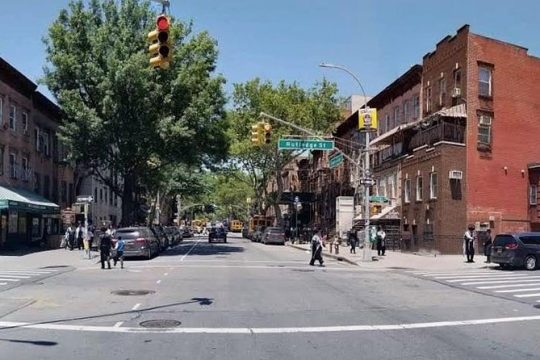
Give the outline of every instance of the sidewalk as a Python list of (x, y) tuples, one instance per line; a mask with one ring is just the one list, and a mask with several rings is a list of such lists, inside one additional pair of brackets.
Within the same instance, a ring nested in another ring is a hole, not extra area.
[(20, 254), (13, 252), (0, 253), (0, 270), (15, 269), (15, 270), (26, 269), (33, 269), (51, 266), (69, 266), (73, 267), (90, 266), (95, 265), (98, 260), (99, 262), (99, 253), (95, 251), (92, 251), (92, 259), (88, 259), (83, 250), (75, 250), (56, 249), (52, 250), (46, 250)]
[[(409, 253), (387, 250), (384, 256), (377, 256), (377, 250), (371, 250), (372, 257), (374, 261), (368, 262), (362, 262), (362, 255), (363, 249), (356, 248), (356, 254), (350, 254), (350, 247), (339, 246), (339, 254), (329, 253), (329, 243), (323, 250), (323, 256), (346, 262), (363, 269), (380, 270), (410, 270), (433, 271), (447, 271), (475, 269), (484, 269), (490, 267), (496, 267), (497, 265), (484, 263), (485, 259), (484, 255), (475, 256), (475, 263), (466, 263), (463, 255), (438, 255)], [(288, 243), (287, 245), (293, 248), (304, 251), (310, 252), (310, 244), (292, 244)]]

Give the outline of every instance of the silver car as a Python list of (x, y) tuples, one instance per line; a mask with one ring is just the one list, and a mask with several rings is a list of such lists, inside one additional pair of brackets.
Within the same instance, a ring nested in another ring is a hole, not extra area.
[(148, 227), (130, 227), (126, 228), (117, 229), (114, 235), (115, 242), (120, 236), (125, 242), (124, 257), (143, 257), (150, 259), (159, 253), (160, 247), (159, 241)]

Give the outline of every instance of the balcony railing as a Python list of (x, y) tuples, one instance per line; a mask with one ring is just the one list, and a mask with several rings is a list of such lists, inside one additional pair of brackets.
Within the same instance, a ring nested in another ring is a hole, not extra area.
[(458, 143), (464, 143), (465, 137), (465, 126), (447, 123), (444, 122), (438, 125), (425, 129), (421, 130), (412, 137), (409, 146), (410, 150), (414, 149), (423, 145), (432, 145), (440, 141), (446, 141)]

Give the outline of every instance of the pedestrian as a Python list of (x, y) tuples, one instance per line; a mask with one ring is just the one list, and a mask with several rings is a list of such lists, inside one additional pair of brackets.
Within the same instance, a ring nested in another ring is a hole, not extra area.
[(285, 239), (286, 241), (290, 241), (291, 239), (291, 231), (289, 227), (288, 226), (285, 230)]
[(87, 235), (89, 244), (90, 254), (92, 250), (95, 233), (95, 229), (93, 225), (89, 225), (88, 227), (88, 231)]
[(355, 231), (351, 230), (349, 233), (349, 237), (348, 235), (350, 246), (351, 246), (350, 251), (351, 254), (356, 254), (356, 249), (358, 241)]
[(486, 260), (485, 263), (491, 263), (492, 240), (491, 233), (491, 229), (487, 229), (485, 235), (483, 246), (484, 246), (484, 255), (486, 256)]
[(67, 228), (65, 236), (67, 237), (67, 243), (70, 250), (71, 252), (74, 248), (75, 238), (75, 232), (72, 226), (71, 225)]
[(100, 255), (101, 269), (105, 269), (105, 262), (107, 263), (108, 267), (108, 269), (111, 269), (110, 258), (110, 253), (112, 246), (112, 241), (111, 236), (106, 233), (107, 232), (107, 228), (105, 226), (101, 228), (102, 235), (100, 243)]
[(325, 246), (323, 242), (322, 243), (321, 232), (319, 229), (316, 229), (314, 234), (311, 240), (312, 255), (310, 263), (311, 266), (314, 266), (315, 261), (318, 260), (320, 265), (320, 266), (324, 266), (323, 264), (324, 262), (322, 258), (322, 247)]
[(116, 255), (115, 253), (114, 262), (114, 266), (116, 267), (118, 261), (120, 261), (120, 265), (121, 269), (123, 269), (124, 251), (125, 245), (125, 241), (120, 237), (118, 237), (115, 247)]
[(475, 230), (475, 226), (471, 224), (470, 224), (464, 234), (463, 239), (463, 247), (464, 255), (465, 255), (467, 259), (467, 263), (473, 263), (474, 261), (474, 255), (475, 251), (474, 247), (474, 243), (476, 235)]
[(385, 256), (385, 248), (386, 250), (385, 244), (386, 234), (382, 226), (379, 226), (376, 235), (376, 240), (378, 256)]
[(83, 248), (84, 230), (80, 222), (79, 222), (77, 227), (75, 231), (76, 242), (77, 244), (78, 250), (81, 250), (82, 246)]

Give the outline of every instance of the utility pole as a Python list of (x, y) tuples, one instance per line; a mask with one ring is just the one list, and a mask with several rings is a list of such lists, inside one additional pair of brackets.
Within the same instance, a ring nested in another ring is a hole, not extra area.
[(176, 195), (177, 209), (177, 226), (180, 226), (181, 218), (181, 197), (180, 195)]

